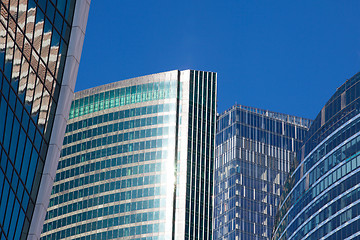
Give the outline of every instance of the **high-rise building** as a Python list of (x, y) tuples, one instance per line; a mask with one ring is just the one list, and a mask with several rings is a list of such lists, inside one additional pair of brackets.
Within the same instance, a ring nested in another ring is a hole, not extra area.
[(76, 93), (72, 104), (61, 157), (58, 168), (42, 236), (43, 239), (119, 239), (212, 239), (212, 187), (215, 141), (216, 105), (216, 73), (190, 70), (180, 71), (176, 70), (117, 82), (86, 90)]
[(295, 156), (295, 152), (299, 147), (311, 122), (310, 120), (302, 118), (239, 105), (236, 105), (219, 116), (217, 122), (215, 167), (214, 186), (214, 239), (226, 239), (230, 240), (270, 239), (277, 209), (279, 204), (281, 191), (290, 169), (290, 164)]
[(59, 158), (75, 83), (81, 52), (89, 7), (90, 0), (0, 0), (0, 134), (0, 239), (39, 239), (46, 213), (57, 165)]
[(273, 239), (359, 239), (360, 233), (360, 106), (360, 72), (340, 86), (322, 109), (311, 126), (298, 155), (298, 164), (286, 184), (286, 188), (283, 195), (274, 231)]

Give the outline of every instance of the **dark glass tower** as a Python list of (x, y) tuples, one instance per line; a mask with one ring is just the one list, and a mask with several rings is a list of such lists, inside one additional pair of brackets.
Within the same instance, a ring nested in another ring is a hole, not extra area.
[(238, 240), (243, 239), (270, 239), (274, 222), (276, 211), (278, 207), (282, 186), (288, 175), (290, 168), (290, 163), (294, 160), (295, 152), (299, 147), (311, 121), (307, 119), (292, 116), (239, 105), (236, 105), (219, 116), (217, 122), (216, 151), (214, 190), (214, 239)]
[(0, 6), (0, 162), (0, 239), (39, 239), (49, 200), (51, 190), (60, 153), (79, 63), (90, 1), (82, 0), (1, 0)]
[(348, 80), (339, 88), (322, 109), (311, 126), (298, 155), (298, 164), (286, 185), (286, 189), (283, 195), (275, 228), (273, 239), (359, 239), (360, 235), (360, 118), (360, 73), (358, 73)]
[(70, 112), (70, 116), (64, 140), (64, 144), (42, 236), (43, 239), (174, 239), (212, 239), (212, 185), (215, 144), (216, 94), (216, 73), (190, 70), (182, 71), (176, 70), (117, 82), (76, 93)]

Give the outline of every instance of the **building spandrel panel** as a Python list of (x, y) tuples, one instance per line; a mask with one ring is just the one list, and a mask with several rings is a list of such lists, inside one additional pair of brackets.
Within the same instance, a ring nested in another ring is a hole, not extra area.
[[(89, 5), (89, 1), (79, 0), (50, 1), (20, 0), (1, 0), (0, 5), (0, 145), (0, 215), (0, 239), (39, 239), (44, 219), (58, 160), (68, 112), (71, 104), (62, 95), (71, 95), (76, 78), (76, 74), (69, 74), (69, 69), (77, 69), (81, 56), (73, 53), (74, 46), (81, 49)], [(72, 62), (71, 58), (77, 58), (77, 63)], [(74, 30), (75, 26), (82, 31)]]

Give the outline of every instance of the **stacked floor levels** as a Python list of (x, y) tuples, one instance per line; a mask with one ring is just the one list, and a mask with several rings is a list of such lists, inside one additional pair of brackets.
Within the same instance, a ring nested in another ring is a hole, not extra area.
[(190, 70), (160, 73), (117, 82), (76, 93), (71, 109), (61, 157), (43, 231), (43, 239), (60, 239), (69, 237), (76, 239), (212, 239), (212, 185), (215, 145), (216, 93), (216, 73)]
[(235, 105), (229, 110), (220, 115), (217, 122), (216, 151), (215, 176), (214, 181), (215, 188), (214, 221), (214, 239), (270, 239), (276, 213), (279, 203), (282, 185), (286, 179), (295, 156), (295, 152), (299, 147), (311, 121), (307, 119), (292, 116), (239, 105)]
[(288, 182), (281, 202), (273, 239), (359, 239), (360, 235), (360, 108), (360, 73), (357, 73), (340, 87), (323, 107), (310, 128), (305, 138), (304, 143), (300, 150), (298, 159), (299, 163)]

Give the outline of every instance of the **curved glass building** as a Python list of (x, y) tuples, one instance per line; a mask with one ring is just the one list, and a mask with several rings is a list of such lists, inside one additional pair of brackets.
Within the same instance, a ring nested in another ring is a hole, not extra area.
[(214, 189), (214, 239), (224, 239), (229, 240), (248, 239), (266, 240), (271, 238), (276, 211), (279, 205), (281, 190), (290, 170), (290, 164), (294, 159), (296, 151), (300, 146), (312, 120), (240, 105), (236, 105), (218, 117), (217, 126)]
[(298, 165), (285, 185), (285, 193), (282, 198), (273, 237), (275, 239), (358, 239), (360, 235), (360, 73), (358, 73), (348, 80), (339, 88), (322, 109), (313, 123), (299, 152)]
[(75, 93), (75, 99), (72, 104), (61, 157), (42, 235), (43, 239), (174, 239), (211, 239), (212, 227), (212, 186), (215, 139), (216, 97), (216, 73), (190, 70), (182, 71), (178, 70), (121, 81)]
[(39, 239), (44, 221), (59, 158), (75, 84), (81, 53), (89, 8), (90, 0), (0, 0), (0, 162), (0, 239)]

